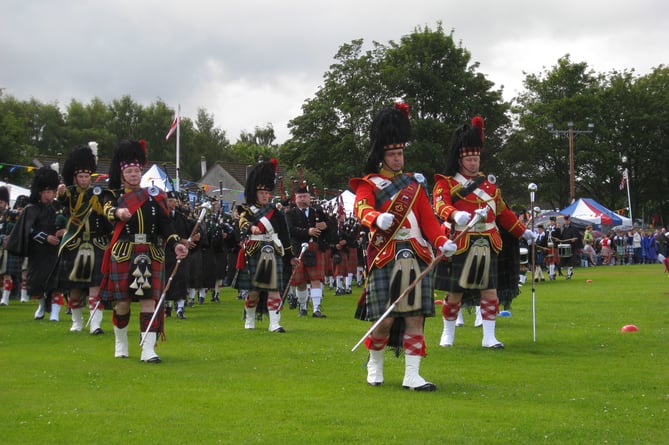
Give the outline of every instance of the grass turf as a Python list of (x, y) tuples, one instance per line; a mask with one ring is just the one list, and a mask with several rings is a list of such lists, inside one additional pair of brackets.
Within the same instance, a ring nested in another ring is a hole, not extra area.
[[(288, 333), (268, 333), (266, 317), (254, 331), (243, 330), (242, 305), (231, 288), (223, 292), (220, 305), (209, 301), (186, 311), (187, 320), (166, 319), (167, 341), (157, 347), (164, 363), (155, 365), (139, 362), (137, 306), (133, 304), (130, 328), (130, 359), (115, 359), (110, 311), (105, 313), (103, 337), (69, 332), (70, 321), (63, 312), (60, 322), (32, 321), (35, 303), (25, 304), (12, 300), (10, 306), (0, 308), (0, 357), (3, 373), (0, 383), (0, 441), (7, 444), (240, 443), (293, 444), (297, 443), (468, 444), (666, 443), (669, 432), (669, 360), (667, 353), (669, 309), (669, 281), (661, 265), (576, 268), (574, 279), (535, 284), (537, 342), (532, 331), (532, 286), (529, 281), (513, 304), (511, 317), (498, 318), (497, 337), (507, 345), (503, 351), (482, 350), (480, 329), (473, 327), (473, 315), (465, 314), (466, 326), (457, 328), (454, 348), (438, 348), (442, 325), (440, 317), (426, 320), (427, 357), (422, 361), (421, 374), (439, 387), (435, 393), (414, 393), (401, 389), (404, 361), (386, 353), (385, 386), (367, 387), (364, 345), (352, 354), (351, 349), (370, 325), (353, 319), (357, 295), (336, 296), (327, 289), (323, 306), (328, 319), (298, 318), (297, 311), (284, 309), (282, 322)], [(624, 324), (637, 324), (639, 333), (620, 333)]]

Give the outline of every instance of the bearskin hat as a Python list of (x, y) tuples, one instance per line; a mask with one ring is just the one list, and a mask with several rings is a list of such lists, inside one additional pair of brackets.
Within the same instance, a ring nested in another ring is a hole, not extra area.
[(40, 192), (47, 190), (51, 190), (56, 191), (60, 182), (59, 176), (57, 172), (49, 167), (40, 167), (37, 171), (31, 185), (30, 203), (37, 204), (40, 200)]
[(459, 171), (459, 159), (468, 156), (480, 156), (483, 149), (484, 135), (484, 124), (483, 120), (480, 116), (476, 116), (472, 119), (470, 124), (466, 124), (458, 128), (454, 133), (451, 143), (451, 147), (447, 161), (445, 171), (446, 175), (453, 176)]
[(74, 184), (74, 177), (80, 173), (95, 173), (97, 166), (95, 156), (89, 145), (80, 145), (71, 151), (64, 163), (62, 173), (64, 182), (66, 186), (70, 186)]
[(276, 172), (278, 168), (278, 163), (276, 159), (272, 159), (269, 161), (258, 162), (249, 172), (245, 187), (245, 199), (248, 204), (253, 204), (256, 200), (256, 190), (262, 190), (273, 191), (275, 186)]
[(383, 159), (385, 151), (397, 149), (404, 149), (411, 136), (411, 127), (409, 119), (409, 108), (407, 104), (403, 102), (397, 102), (392, 106), (388, 106), (381, 109), (374, 118), (371, 126), (370, 135), (370, 147), (367, 162), (365, 168), (365, 173), (378, 173), (380, 163)]
[(297, 184), (297, 187), (295, 193), (296, 194), (310, 193), (310, 189), (307, 183), (307, 181), (303, 180)]
[(25, 207), (29, 204), (29, 197), (26, 195), (19, 195), (16, 199), (14, 203), (13, 209), (16, 210), (21, 209)]
[(119, 145), (115, 152), (110, 164), (109, 175), (109, 188), (113, 190), (121, 188), (122, 184), (122, 172), (125, 168), (133, 166), (142, 168), (143, 169), (147, 161), (147, 154), (146, 141), (142, 140), (124, 140)]
[(8, 204), (10, 200), (10, 195), (9, 190), (8, 188), (4, 186), (0, 186), (0, 201), (3, 201)]

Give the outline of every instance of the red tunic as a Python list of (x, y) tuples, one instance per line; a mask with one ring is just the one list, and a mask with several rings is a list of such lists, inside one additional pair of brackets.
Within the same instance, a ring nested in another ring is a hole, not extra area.
[[(368, 247), (368, 266), (382, 267), (394, 258), (396, 239), (391, 240), (386, 246), (379, 251), (374, 244), (377, 228), (374, 223), (379, 214), (387, 212), (393, 199), (389, 199), (382, 203), (377, 203), (375, 191), (379, 190), (378, 181), (391, 179), (389, 175), (379, 174), (370, 174), (362, 178), (354, 178), (349, 181), (350, 186), (356, 194), (354, 208), (355, 215), (363, 225), (369, 228), (371, 233), (371, 240)], [(416, 198), (404, 221), (400, 231), (411, 234), (402, 240), (410, 242), (417, 255), (427, 263), (431, 262), (434, 257), (430, 246), (425, 238), (435, 247), (439, 247), (447, 241), (443, 229), (435, 215), (426, 192), (422, 186), (418, 190)], [(386, 173), (384, 169), (381, 173)]]
[[(486, 178), (478, 188), (465, 196), (457, 195), (459, 189), (463, 188), (462, 184), (454, 177), (437, 174), (433, 177), (436, 181), (433, 194), (436, 213), (442, 220), (451, 222), (451, 226), (455, 228), (455, 235), (465, 227), (456, 226), (450, 216), (456, 211), (466, 211), (473, 215), (477, 209), (489, 207), (486, 221), (479, 222), (464, 236), (458, 242), (458, 249), (456, 253), (460, 254), (468, 249), (471, 236), (487, 236), (495, 252), (499, 253), (502, 248), (502, 240), (499, 232), (498, 225), (510, 232), (515, 237), (520, 238), (526, 229), (525, 225), (519, 221), (514, 212), (509, 209), (502, 198), (501, 191)], [(454, 193), (459, 197), (454, 204), (452, 197)]]

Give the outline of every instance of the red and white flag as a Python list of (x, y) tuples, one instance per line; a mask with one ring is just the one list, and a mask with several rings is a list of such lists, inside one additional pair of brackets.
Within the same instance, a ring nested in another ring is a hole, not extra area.
[(180, 120), (178, 117), (175, 117), (174, 121), (172, 123), (166, 136), (165, 135), (165, 140), (168, 141), (169, 139), (176, 130)]
[(625, 169), (622, 176), (621, 182), (619, 186), (620, 191), (621, 190), (624, 190), (626, 185), (627, 175), (627, 169)]

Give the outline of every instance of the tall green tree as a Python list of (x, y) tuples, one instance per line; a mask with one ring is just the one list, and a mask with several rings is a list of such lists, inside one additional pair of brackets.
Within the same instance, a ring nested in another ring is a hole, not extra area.
[(303, 105), (302, 114), (290, 122), (291, 137), (282, 148), (281, 157), (293, 165), (299, 163), (309, 166), (324, 182), (323, 186), (332, 189), (345, 188), (349, 178), (361, 175), (368, 149), (368, 133), (372, 117), (381, 106), (390, 104), (396, 99), (404, 99), (411, 107), (413, 137), (407, 158), (407, 169), (423, 172), (428, 179), (443, 168), (452, 132), (458, 126), (468, 121), (477, 113), (486, 119), (493, 146), (498, 144), (500, 131), (509, 122), (504, 113), (508, 106), (501, 100), (501, 92), (492, 90), (493, 84), (477, 71), (478, 64), (472, 63), (469, 51), (455, 45), (452, 35), (445, 34), (440, 23), (436, 29), (418, 28), (397, 43), (391, 41), (386, 45), (374, 42), (371, 50), (364, 51), (362, 38), (341, 46), (335, 57), (336, 62), (324, 76), (323, 86)]
[[(516, 133), (509, 137), (502, 158), (523, 184), (518, 183), (511, 189), (527, 194), (527, 184), (532, 181), (540, 186), (540, 192), (537, 197), (543, 208), (558, 209), (569, 205), (570, 185), (569, 165), (570, 161), (569, 142), (565, 133), (571, 121), (574, 129), (589, 131), (588, 123), (595, 123), (594, 133), (588, 134), (584, 133), (575, 137), (574, 148), (576, 197), (581, 197), (591, 186), (593, 171), (596, 165), (592, 160), (607, 155), (605, 145), (595, 143), (598, 132), (602, 131), (597, 118), (599, 113), (598, 94), (601, 89), (600, 80), (585, 62), (574, 64), (568, 54), (558, 60), (557, 65), (539, 74), (528, 74), (524, 82), (525, 91), (520, 94), (513, 110), (517, 117), (519, 127)], [(505, 194), (508, 199), (512, 194)]]

